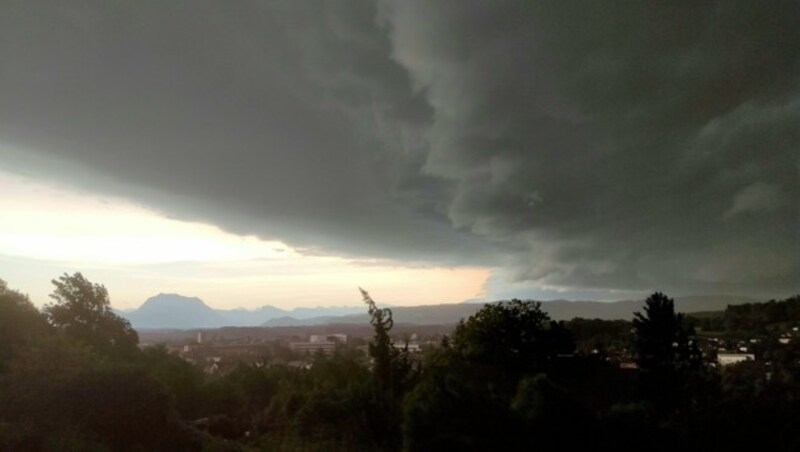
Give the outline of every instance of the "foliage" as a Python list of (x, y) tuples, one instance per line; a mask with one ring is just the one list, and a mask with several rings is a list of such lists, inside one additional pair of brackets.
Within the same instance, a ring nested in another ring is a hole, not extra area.
[(9, 362), (19, 349), (31, 344), (36, 338), (48, 333), (47, 323), (30, 301), (26, 295), (8, 288), (6, 282), (0, 279), (0, 374), (6, 369)]
[(693, 368), (699, 366), (702, 358), (696, 345), (696, 339), (693, 328), (684, 319), (683, 314), (675, 313), (673, 300), (660, 292), (656, 292), (645, 300), (645, 313), (636, 312), (633, 321), (635, 336), (634, 345), (638, 363), (643, 372), (670, 372), (682, 368)]
[(383, 408), (378, 405), (374, 397), (372, 374), (354, 355), (336, 354), (330, 357), (320, 356), (314, 360), (313, 367), (307, 371), (293, 371), (277, 367), (270, 370), (271, 373), (280, 372), (277, 390), (264, 413), (264, 423), (261, 428), (264, 433), (258, 444), (263, 447), (284, 450), (290, 449), (311, 450), (373, 450), (382, 449), (383, 437), (376, 433), (381, 429), (374, 423), (384, 421)]
[(185, 418), (193, 418), (200, 417), (201, 412), (200, 401), (197, 396), (204, 382), (204, 377), (201, 370), (168, 351), (163, 345), (145, 348), (138, 359), (139, 366), (147, 370), (150, 377), (157, 381), (171, 394), (178, 412)]
[[(518, 436), (528, 439), (527, 443), (537, 443), (539, 450), (580, 450), (588, 448), (594, 444), (594, 418), (573, 397), (566, 389), (556, 384), (544, 374), (522, 378), (511, 402), (511, 410), (521, 420), (522, 428)], [(582, 433), (575, 436), (576, 430)]]
[(693, 384), (702, 382), (702, 356), (697, 346), (694, 328), (685, 321), (683, 314), (674, 312), (674, 300), (657, 291), (645, 300), (645, 313), (636, 312), (633, 319), (634, 333), (634, 348), (642, 379), (642, 387), (647, 398), (655, 404), (657, 409), (667, 412), (675, 409), (688, 400), (693, 392), (687, 387)]
[(771, 300), (761, 303), (748, 303), (737, 305), (728, 305), (724, 311), (701, 313), (694, 313), (690, 315), (693, 323), (704, 330), (722, 332), (731, 337), (746, 338), (756, 336), (769, 336), (788, 331), (793, 327), (800, 325), (800, 295), (781, 300)]
[(800, 323), (800, 295), (780, 301), (772, 300), (765, 303), (752, 303), (728, 306), (725, 312), (725, 325), (727, 330), (732, 331), (741, 331), (765, 333), (768, 326), (781, 323), (790, 322)]
[(108, 356), (121, 356), (130, 357), (135, 353), (139, 336), (126, 320), (115, 314), (111, 308), (107, 290), (103, 285), (90, 283), (80, 272), (71, 276), (66, 273), (56, 280), (51, 280), (55, 288), (50, 297), (55, 301), (45, 306), (43, 311), (49, 323), (75, 340), (92, 348), (99, 353)]
[(370, 321), (375, 333), (373, 341), (369, 345), (369, 354), (372, 360), (374, 381), (373, 401), (377, 409), (370, 423), (371, 436), (377, 439), (377, 443), (383, 448), (391, 448), (391, 444), (396, 444), (401, 436), (400, 421), (402, 417), (400, 403), (406, 391), (411, 375), (411, 369), (407, 352), (399, 350), (393, 346), (389, 333), (394, 325), (391, 308), (379, 308), (369, 294), (363, 289), (359, 288), (371, 318)]
[[(552, 322), (538, 303), (515, 300), (486, 306), (457, 325), (454, 332), (412, 366), (409, 355), (391, 344), (392, 310), (378, 308), (367, 292), (361, 291), (370, 313), (374, 334), (368, 360), (356, 351), (315, 356), (309, 368), (290, 367), (277, 358), (256, 365), (242, 364), (212, 376), (160, 346), (137, 349), (135, 333), (111, 311), (105, 287), (89, 282), (79, 274), (58, 278), (52, 304), (40, 314), (27, 297), (0, 284), (0, 450), (293, 450), (316, 451), (379, 450), (605, 450), (740, 449), (745, 443), (772, 450), (799, 450), (800, 437), (794, 428), (800, 420), (800, 344), (790, 326), (797, 298), (726, 310), (725, 324), (765, 332), (755, 349), (760, 361), (742, 363), (715, 371), (702, 365), (691, 326), (666, 295), (654, 293), (631, 322), (577, 319), (567, 322)], [(621, 369), (615, 359), (631, 345), (637, 354), (640, 370)]]
[(172, 420), (173, 413), (169, 395), (159, 383), (138, 369), (114, 366), (83, 371), (60, 388), (57, 399), (63, 409), (63, 413), (75, 424), (101, 438), (114, 449), (120, 449), (132, 444), (159, 445), (163, 442), (168, 443), (175, 430)]
[(9, 449), (29, 449), (71, 447), (82, 449), (103, 448), (107, 447), (113, 450), (169, 449), (195, 443), (192, 435), (181, 428), (177, 415), (172, 406), (170, 393), (143, 369), (131, 364), (100, 360), (86, 348), (70, 342), (63, 336), (52, 336), (31, 347), (13, 361), (3, 382), (7, 391), (0, 392), (0, 422), (31, 427), (7, 445)]
[(448, 373), (444, 375), (435, 374), (426, 376), (408, 395), (404, 402), (403, 441), (404, 449), (408, 451), (456, 450), (509, 450), (513, 445), (511, 415), (505, 402), (492, 396), (483, 389), (456, 375)]
[(518, 380), (523, 375), (538, 372), (546, 368), (550, 361), (559, 354), (566, 354), (574, 352), (574, 343), (569, 332), (564, 327), (562, 323), (551, 321), (548, 315), (542, 311), (540, 303), (515, 299), (509, 302), (488, 304), (475, 314), (457, 325), (451, 343), (451, 350), (462, 360), (483, 368), (488, 372), (495, 374), (515, 388)]
[[(458, 324), (452, 338), (441, 352), (430, 356), (423, 366), (425, 371), (420, 382), (404, 401), (404, 447), (409, 450), (434, 450), (451, 447), (466, 450), (482, 450), (490, 448), (512, 449), (518, 446), (513, 439), (519, 438), (524, 422), (512, 407), (519, 380), (524, 377), (553, 367), (556, 355), (573, 352), (574, 345), (569, 334), (560, 323), (551, 321), (538, 303), (515, 300), (508, 303), (488, 304), (468, 319)], [(447, 426), (443, 425), (438, 419), (447, 419)]]
[(633, 327), (631, 321), (621, 320), (608, 320), (575, 318), (565, 322), (565, 328), (570, 331), (574, 338), (577, 350), (587, 354), (592, 353), (605, 354), (611, 350), (628, 350), (631, 346), (631, 331)]
[(388, 308), (378, 308), (376, 303), (364, 289), (359, 288), (363, 299), (368, 308), (368, 312), (371, 318), (370, 320), (375, 332), (374, 339), (369, 345), (369, 354), (373, 361), (375, 375), (381, 391), (393, 392), (394, 388), (394, 381), (392, 373), (392, 361), (397, 358), (393, 353), (392, 343), (389, 336), (389, 332), (393, 326), (392, 311)]

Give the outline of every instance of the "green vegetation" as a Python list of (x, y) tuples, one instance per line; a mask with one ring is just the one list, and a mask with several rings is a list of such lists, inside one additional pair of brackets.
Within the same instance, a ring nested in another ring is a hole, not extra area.
[(772, 300), (762, 303), (752, 303), (737, 305), (730, 305), (723, 312), (695, 313), (691, 315), (692, 321), (700, 328), (705, 331), (711, 331), (722, 332), (729, 336), (746, 337), (757, 335), (778, 336), (791, 331), (800, 324), (800, 296), (795, 296), (782, 301)]
[[(213, 376), (161, 346), (139, 348), (136, 332), (111, 310), (107, 291), (78, 273), (54, 279), (53, 303), (38, 311), (24, 295), (0, 283), (0, 450), (289, 450), (312, 451), (361, 450), (517, 450), (738, 449), (744, 443), (774, 450), (798, 450), (800, 437), (793, 428), (800, 419), (800, 351), (793, 330), (799, 319), (800, 297), (728, 308), (724, 314), (685, 319), (666, 295), (655, 292), (630, 322), (575, 319), (568, 322), (553, 322), (537, 303), (517, 300), (488, 305), (461, 323), (420, 359), (392, 343), (392, 310), (382, 309), (362, 290), (374, 333), (365, 354), (353, 347), (314, 357), (310, 366), (291, 366), (285, 359), (239, 365)], [(747, 337), (758, 359), (723, 368), (712, 366), (713, 349), (701, 346), (691, 323), (715, 322), (727, 333)]]

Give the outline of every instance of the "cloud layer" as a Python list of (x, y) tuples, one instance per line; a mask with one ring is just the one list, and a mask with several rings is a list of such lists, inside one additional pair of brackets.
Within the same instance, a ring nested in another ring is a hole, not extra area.
[(381, 257), (453, 265), (483, 265), (501, 268), (516, 279), (545, 287), (577, 289), (784, 294), (797, 289), (800, 116), (800, 13), (797, 2), (674, 2), (644, 5), (638, 2), (401, 2), (371, 2), (241, 2), (198, 5), (15, 2), (0, 19), (0, 148), (7, 168), (135, 199), (176, 217), (209, 222), (236, 233), (249, 233), (331, 253)]

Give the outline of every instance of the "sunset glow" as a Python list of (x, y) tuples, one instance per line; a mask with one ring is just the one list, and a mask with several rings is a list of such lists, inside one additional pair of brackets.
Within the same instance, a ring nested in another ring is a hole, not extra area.
[[(157, 292), (177, 292), (200, 297), (212, 306), (220, 308), (255, 308), (268, 304), (289, 308), (303, 306), (353, 305), (359, 302), (357, 286), (369, 287), (385, 304), (410, 305), (458, 302), (481, 295), (490, 270), (477, 268), (416, 267), (390, 261), (362, 260), (304, 254), (281, 242), (231, 234), (210, 225), (169, 219), (156, 212), (120, 199), (104, 198), (76, 192), (7, 173), (0, 173), (0, 212), (0, 256), (10, 264), (4, 276), (24, 283), (19, 287), (30, 293), (37, 305), (46, 302), (46, 282), (62, 272), (82, 271), (108, 286), (114, 305), (132, 309)], [(26, 269), (26, 275), (15, 275), (22, 268)]]

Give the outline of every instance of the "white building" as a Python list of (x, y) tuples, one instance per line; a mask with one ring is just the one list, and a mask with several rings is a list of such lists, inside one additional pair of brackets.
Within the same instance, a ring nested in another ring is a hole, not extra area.
[(392, 344), (394, 348), (401, 350), (406, 350), (410, 353), (421, 353), (422, 350), (419, 344), (414, 342), (404, 343), (405, 342), (396, 343)]
[(718, 363), (722, 366), (730, 365), (746, 361), (755, 361), (755, 355), (750, 353), (719, 353), (717, 356)]

